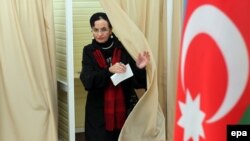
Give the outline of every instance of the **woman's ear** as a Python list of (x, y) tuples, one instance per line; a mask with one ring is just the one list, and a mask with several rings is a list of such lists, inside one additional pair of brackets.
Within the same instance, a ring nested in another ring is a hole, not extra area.
[(111, 28), (110, 34), (110, 38), (113, 38), (113, 33)]

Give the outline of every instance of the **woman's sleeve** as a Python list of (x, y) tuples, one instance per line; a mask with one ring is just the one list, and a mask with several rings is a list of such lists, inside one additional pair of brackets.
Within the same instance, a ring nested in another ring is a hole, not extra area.
[(139, 69), (136, 65), (135, 61), (131, 58), (130, 60), (131, 60), (130, 62), (131, 68), (134, 74), (133, 79), (132, 77), (133, 81), (133, 84), (136, 89), (138, 89), (142, 88), (146, 89), (147, 85), (146, 76), (146, 70), (145, 68), (141, 69)]
[(97, 89), (102, 89), (108, 84), (110, 80), (110, 76), (113, 75), (109, 72), (108, 68), (103, 68), (98, 67), (98, 65), (95, 61), (95, 60), (92, 55), (90, 49), (89, 51), (87, 47), (84, 47), (83, 51), (82, 64), (82, 68), (80, 76), (80, 78), (86, 90)]

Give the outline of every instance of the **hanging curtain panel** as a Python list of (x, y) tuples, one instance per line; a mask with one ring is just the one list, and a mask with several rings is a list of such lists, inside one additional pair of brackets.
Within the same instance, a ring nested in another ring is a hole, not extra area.
[[(163, 76), (163, 71), (159, 73), (157, 67), (160, 66), (164, 68), (163, 60), (158, 61), (163, 58), (164, 54), (160, 54), (166, 49), (166, 41), (164, 41), (166, 38), (166, 32), (162, 31), (166, 29), (165, 19), (165, 14), (163, 13), (165, 4), (163, 0), (151, 1), (153, 0), (142, 0), (136, 1), (122, 0), (118, 1), (114, 0), (104, 1), (106, 0), (101, 0), (101, 3), (105, 11), (108, 15), (114, 29), (115, 33), (119, 38), (133, 58), (137, 57), (139, 53), (145, 50), (149, 51), (151, 56), (151, 60), (147, 67), (148, 88), (139, 101), (126, 121), (119, 138), (119, 141), (166, 141), (165, 119), (161, 104), (165, 101), (160, 102), (158, 98), (163, 96), (163, 82), (159, 85), (157, 72)], [(161, 56), (161, 58), (157, 57)]]
[(55, 66), (55, 50), (52, 3), (52, 0), (2, 0), (0, 8), (0, 88), (0, 141), (57, 141), (57, 108)]

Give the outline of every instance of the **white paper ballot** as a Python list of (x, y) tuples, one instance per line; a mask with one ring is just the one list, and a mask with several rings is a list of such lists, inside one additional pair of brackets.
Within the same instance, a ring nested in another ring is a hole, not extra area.
[(116, 73), (114, 74), (110, 77), (112, 81), (115, 86), (121, 82), (133, 76), (133, 73), (129, 64), (127, 64), (126, 67), (126, 72), (124, 73)]

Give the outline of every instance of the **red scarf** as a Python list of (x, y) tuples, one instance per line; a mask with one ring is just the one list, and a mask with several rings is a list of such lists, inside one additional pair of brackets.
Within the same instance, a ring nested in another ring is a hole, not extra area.
[[(126, 112), (125, 105), (125, 101), (121, 85), (114, 86), (112, 82), (111, 83), (111, 79), (107, 87), (104, 91), (104, 110), (105, 126), (106, 130), (111, 131), (112, 131), (115, 129), (121, 129), (126, 119)], [(107, 68), (108, 66), (103, 56), (103, 55), (99, 49), (96, 49), (93, 54), (98, 63), (101, 68)], [(113, 54), (112, 60), (112, 64), (115, 64), (116, 62), (120, 62), (121, 54), (121, 50), (117, 48), (115, 48)]]

